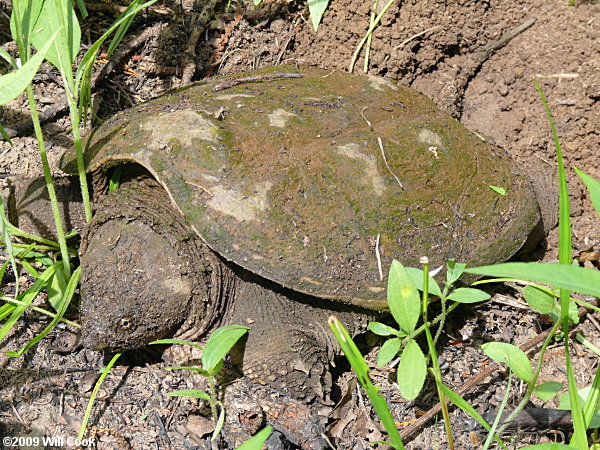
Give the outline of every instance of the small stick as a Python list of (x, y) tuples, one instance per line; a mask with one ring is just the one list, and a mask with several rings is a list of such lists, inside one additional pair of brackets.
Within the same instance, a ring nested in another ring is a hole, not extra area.
[(377, 138), (378, 142), (384, 162), (387, 168), (396, 180), (402, 190), (404, 190), (404, 188), (400, 180), (399, 179), (391, 169), (387, 161), (384, 150), (381, 138), (378, 136)]
[(432, 27), (413, 35), (403, 41), (398, 45), (393, 48), (393, 50), (397, 50), (405, 45), (411, 41), (429, 32), (441, 27), (441, 25), (437, 25), (437, 26)]
[(514, 38), (532, 26), (537, 20), (534, 18), (508, 31), (497, 40), (491, 42), (474, 52), (472, 56), (476, 61), (483, 62), (487, 60), (494, 52), (504, 46)]
[(253, 76), (243, 77), (226, 81), (220, 84), (213, 88), (213, 92), (218, 92), (246, 83), (251, 83), (263, 81), (267, 81), (279, 79), (285, 79), (300, 78), (304, 75), (300, 73), (275, 73), (273, 74), (257, 75)]
[(380, 234), (378, 233), (376, 240), (375, 250), (378, 266), (380, 281), (383, 281), (383, 275), (381, 259), (379, 251)]

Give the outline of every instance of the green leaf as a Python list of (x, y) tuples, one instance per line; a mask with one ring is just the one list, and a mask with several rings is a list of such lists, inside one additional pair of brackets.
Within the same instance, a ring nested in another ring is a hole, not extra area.
[(116, 30), (120, 28), (122, 24), (126, 22), (141, 10), (154, 3), (157, 0), (152, 0), (140, 5), (133, 1), (101, 37), (96, 40), (84, 55), (77, 69), (75, 80), (75, 89), (79, 91), (79, 109), (83, 117), (86, 117), (91, 101), (91, 89), (90, 80), (93, 67), (98, 51), (108, 37)]
[(26, 49), (28, 50), (31, 44), (31, 38), (32, 32), (39, 17), (45, 0), (33, 0), (25, 2), (21, 0), (13, 2), (13, 8), (11, 16), (10, 25), (11, 34), (13, 38), (18, 44), (20, 49)]
[(169, 396), (178, 396), (198, 398), (203, 400), (210, 401), (210, 397), (209, 394), (203, 391), (195, 389), (184, 389), (180, 390), (176, 390), (168, 393)]
[[(597, 409), (590, 411), (589, 422), (588, 428), (596, 428), (600, 427), (600, 410)], [(572, 410), (571, 401), (569, 393), (564, 393), (559, 396), (559, 404), (558, 409), (568, 410)], [(592, 386), (590, 385), (578, 390), (578, 397), (581, 404), (587, 404), (588, 398), (590, 394)]]
[(272, 430), (272, 426), (268, 426), (264, 428), (251, 438), (239, 446), (236, 450), (261, 450), (265, 442), (271, 434)]
[[(4, 278), (5, 273), (9, 263), (9, 262), (7, 259), (0, 267), (0, 284), (1, 284)], [(0, 319), (1, 321), (1, 317)]]
[[(559, 396), (559, 404), (558, 409), (567, 410), (571, 409), (571, 401), (569, 393), (564, 393)], [(581, 403), (585, 403), (590, 392), (590, 386), (587, 386), (578, 390), (578, 396)]]
[(1, 48), (0, 49), (0, 57), (2, 57), (13, 69), (17, 70), (18, 68), (16, 62), (9, 53), (5, 50)]
[[(423, 270), (416, 268), (409, 267), (405, 267), (405, 270), (408, 274), (418, 290), (423, 291)], [(428, 285), (429, 294), (441, 297), (442, 294), (439, 286), (433, 277), (429, 276), (429, 280)]]
[(225, 410), (222, 403), (218, 400), (215, 404), (215, 406), (219, 406), (220, 412), (217, 420), (215, 426), (211, 439), (211, 441), (214, 441), (217, 437), (221, 431), (223, 427), (225, 419)]
[(86, 19), (89, 14), (83, 0), (77, 0), (77, 4), (81, 14), (82, 18)]
[(389, 363), (397, 354), (400, 349), (402, 342), (402, 340), (398, 338), (393, 338), (388, 340), (383, 344), (378, 353), (377, 362), (377, 366), (383, 366)]
[(399, 331), (389, 326), (379, 322), (374, 322), (368, 323), (368, 329), (374, 333), (380, 336), (398, 335)]
[(600, 215), (600, 182), (599, 182), (590, 176), (576, 168), (575, 169), (574, 169), (585, 184), (590, 195), (591, 201), (596, 211), (597, 215)]
[(38, 18), (31, 31), (31, 43), (38, 49), (42, 47), (49, 39), (51, 35), (58, 32), (58, 35), (51, 49), (48, 51), (47, 58), (62, 74), (69, 74), (66, 79), (72, 79), (72, 66), (76, 56), (80, 48), (80, 39), (81, 37), (80, 26), (70, 0), (44, 0)]
[(516, 375), (522, 380), (529, 383), (533, 378), (531, 364), (526, 354), (519, 348), (511, 344), (499, 342), (491, 342), (482, 345), (482, 349), (485, 354), (496, 362), (506, 363), (514, 373)]
[(587, 396), (583, 409), (584, 421), (588, 428), (598, 428), (600, 425), (600, 410), (598, 410), (600, 395), (600, 371), (596, 370), (596, 374), (592, 383), (589, 387), (589, 393)]
[(506, 263), (502, 264), (476, 267), (467, 269), (464, 272), (495, 277), (509, 277), (541, 283), (549, 284), (561, 288), (593, 296), (600, 298), (600, 271), (568, 264), (536, 263)]
[(48, 300), (57, 312), (60, 308), (62, 303), (65, 297), (65, 292), (67, 284), (62, 268), (58, 268), (54, 275), (49, 281), (46, 288), (48, 296)]
[[(572, 299), (568, 306), (568, 313), (569, 321), (574, 324), (578, 324), (579, 320), (578, 309), (576, 304)], [(553, 311), (550, 313), (551, 319), (555, 322), (561, 319), (561, 310), (562, 308), (560, 303), (556, 302), (554, 306)]]
[(26, 305), (20, 305), (16, 307), (9, 318), (5, 322), (0, 331), (0, 341), (3, 340), (6, 335), (23, 313), (27, 307), (35, 298), (44, 287), (49, 279), (51, 278), (59, 266), (63, 263), (61, 262), (54, 264), (46, 269), (36, 281), (24, 292), (18, 295), (17, 299), (22, 301)]
[(394, 318), (403, 332), (410, 333), (414, 332), (416, 324), (419, 318), (421, 310), (421, 300), (417, 289), (402, 264), (395, 259), (391, 265), (389, 273), (388, 284), (388, 291), (387, 293), (390, 310)]
[(581, 343), (598, 356), (600, 356), (600, 349), (591, 342), (585, 338), (581, 332), (576, 333), (576, 340), (580, 342)]
[(230, 325), (215, 330), (210, 336), (202, 355), (202, 365), (204, 369), (211, 373), (216, 370), (219, 364), (235, 344), (249, 329), (248, 327), (237, 325)]
[(454, 260), (450, 259), (447, 263), (447, 273), (446, 280), (447, 278), (447, 283), (451, 285), (455, 283), (460, 277), (465, 270), (466, 264), (462, 263), (458, 263)]
[(4, 127), (0, 124), (0, 134), (4, 140), (8, 142), (12, 147), (13, 143), (9, 136)]
[(425, 380), (427, 369), (426, 359), (419, 345), (413, 340), (410, 339), (402, 353), (397, 373), (397, 380), (401, 395), (408, 401), (414, 400), (418, 395), (422, 388)]
[(311, 20), (315, 32), (317, 31), (323, 15), (329, 3), (329, 0), (308, 0), (308, 4), (310, 15)]
[(38, 52), (21, 67), (17, 71), (0, 76), (0, 105), (4, 104), (18, 97), (27, 87), (31, 83), (53, 42), (56, 37), (56, 32)]
[(552, 312), (556, 305), (555, 296), (537, 286), (529, 285), (524, 288), (523, 293), (526, 301), (531, 308), (541, 314), (548, 314)]
[(109, 362), (102, 372), (95, 385), (92, 391), (79, 431), (77, 439), (81, 441), (85, 434), (87, 426), (95, 400), (97, 394), (101, 385), (113, 366), (120, 357), (122, 353), (116, 353)]
[(474, 303), (483, 301), (488, 300), (491, 296), (487, 293), (481, 290), (472, 288), (456, 288), (447, 298), (460, 303)]
[(504, 188), (492, 185), (489, 185), (490, 189), (502, 196), (504, 196), (506, 195), (506, 191)]
[(123, 165), (119, 165), (114, 168), (112, 175), (110, 177), (109, 181), (108, 192), (110, 192), (114, 191), (119, 187), (121, 179), (122, 171), (124, 166)]
[(562, 383), (550, 381), (551, 382), (546, 382), (539, 385), (534, 388), (534, 391), (539, 398), (543, 401), (546, 402), (555, 396), (563, 387)]

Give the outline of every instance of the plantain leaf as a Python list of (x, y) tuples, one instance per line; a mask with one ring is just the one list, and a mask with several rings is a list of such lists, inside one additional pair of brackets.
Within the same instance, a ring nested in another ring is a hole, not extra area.
[(414, 332), (421, 310), (421, 302), (418, 290), (407, 272), (401, 263), (394, 259), (391, 265), (389, 273), (388, 284), (388, 302), (391, 313), (403, 332), (410, 333)]
[(397, 338), (393, 338), (388, 340), (383, 344), (378, 353), (377, 362), (377, 366), (383, 366), (389, 363), (397, 354), (400, 349), (402, 343), (401, 339)]
[(458, 288), (451, 292), (448, 298), (454, 301), (461, 303), (475, 303), (487, 300), (491, 297), (489, 294), (481, 290), (472, 288)]
[(526, 301), (530, 307), (536, 311), (541, 314), (548, 314), (552, 312), (556, 304), (555, 296), (536, 286), (529, 285), (524, 288), (523, 293)]
[[(405, 267), (405, 269), (408, 274), (418, 290), (423, 291), (423, 270), (416, 268), (409, 267)], [(440, 297), (442, 296), (439, 286), (433, 277), (429, 276), (428, 286), (428, 293)]]
[(421, 391), (425, 380), (427, 369), (426, 360), (420, 347), (414, 340), (409, 340), (401, 356), (397, 374), (397, 380), (401, 394), (406, 400), (410, 401), (415, 399)]

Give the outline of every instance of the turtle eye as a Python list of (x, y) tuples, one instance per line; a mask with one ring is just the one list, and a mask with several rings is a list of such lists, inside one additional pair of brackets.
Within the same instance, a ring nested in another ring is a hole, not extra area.
[(119, 321), (119, 327), (123, 330), (128, 330), (132, 328), (133, 324), (133, 319), (129, 316), (123, 316)]

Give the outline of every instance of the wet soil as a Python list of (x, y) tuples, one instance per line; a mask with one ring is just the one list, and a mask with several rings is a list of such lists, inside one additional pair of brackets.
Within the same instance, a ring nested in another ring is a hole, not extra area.
[[(540, 83), (552, 109), (568, 169), (574, 253), (600, 246), (598, 219), (573, 166), (600, 180), (600, 52), (600, 3), (579, 0), (570, 8), (567, 1), (397, 1), (389, 8), (373, 35), (368, 73), (383, 76), (422, 91), (467, 126), (505, 148), (530, 177), (542, 180), (539, 196), (552, 203), (556, 157), (548, 123), (532, 79)], [(346, 70), (356, 47), (368, 28), (372, 3), (359, 0), (333, 0), (316, 34), (312, 28), (304, 3), (271, 4), (257, 14), (250, 5), (233, 3), (230, 12), (219, 12), (198, 44), (194, 80), (285, 62), (313, 64), (334, 70)], [(187, 372), (166, 370), (159, 356), (146, 350), (121, 360), (103, 383), (91, 420), (98, 448), (210, 448), (211, 423), (206, 405), (193, 399), (172, 398), (165, 394), (175, 389), (198, 387), (203, 383)], [(0, 436), (75, 436), (99, 369), (107, 362), (102, 354), (77, 348), (73, 330), (61, 327), (19, 360), (0, 356)], [(104, 117), (180, 85), (182, 60), (190, 33), (191, 2), (183, 2), (183, 12), (178, 5), (159, 4), (135, 21), (130, 37), (149, 29), (156, 31), (140, 38), (127, 57), (95, 88), (99, 117)], [(498, 286), (491, 302), (464, 310), (450, 318), (439, 345), (446, 383), (455, 390), (488, 364), (479, 347), (482, 342), (499, 340), (520, 345), (549, 326), (549, 320), (525, 309), (519, 288)], [(330, 420), (330, 438), (338, 449), (363, 449), (384, 435), (366, 399), (346, 373), (338, 382), (342, 403)], [(409, 422), (435, 403), (435, 386), (429, 381), (424, 395), (411, 404), (402, 400), (393, 384), (394, 368), (374, 368), (373, 378), (386, 396), (398, 422)], [(27, 132), (13, 139), (13, 147), (0, 144), (0, 173), (42, 175), (33, 134)], [(506, 375), (497, 373), (487, 378), (466, 398), (482, 413), (500, 403), (506, 386)], [(50, 160), (57, 175), (56, 162), (64, 150), (71, 147), (66, 114), (44, 124)], [(62, 92), (55, 73), (45, 66), (35, 81), (35, 92), (42, 109), (50, 109), (59, 104)], [(2, 351), (16, 350), (43, 328), (48, 320), (29, 312), (1, 347)], [(447, 448), (445, 434), (440, 419), (420, 428), (411, 439), (410, 449)], [(529, 431), (525, 429), (510, 433), (511, 448), (544, 441), (568, 442), (568, 434), (558, 430)], [(247, 397), (244, 381), (231, 384), (225, 391), (232, 420), (240, 416), (256, 426), (256, 417), (243, 410)], [(479, 448), (485, 436), (467, 427), (463, 412), (452, 411), (458, 448)], [(585, 348), (574, 342), (575, 368), (581, 387), (590, 384), (598, 363)], [(540, 381), (564, 381), (564, 353), (559, 344), (548, 353)], [(109, 4), (93, 8), (83, 35), (94, 40), (114, 16)], [(2, 108), (2, 124), (14, 124), (28, 115), (23, 96)], [(532, 20), (536, 22), (494, 52), (480, 51), (513, 29)], [(557, 232), (553, 229), (538, 254), (545, 262), (557, 261)], [(579, 328), (598, 347), (599, 328), (593, 316), (589, 314)], [(511, 402), (516, 403), (524, 389), (516, 384)], [(285, 448), (275, 435), (268, 448)], [(536, 406), (555, 406), (554, 402), (533, 399)], [(365, 60), (362, 51), (354, 70), (361, 71)], [(5, 33), (9, 27), (4, 19), (0, 27)], [(374, 367), (375, 352), (368, 355)]]

